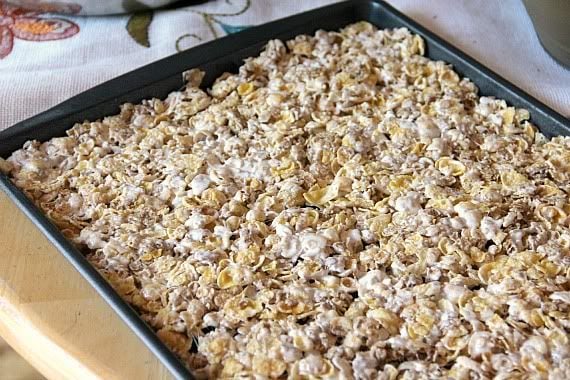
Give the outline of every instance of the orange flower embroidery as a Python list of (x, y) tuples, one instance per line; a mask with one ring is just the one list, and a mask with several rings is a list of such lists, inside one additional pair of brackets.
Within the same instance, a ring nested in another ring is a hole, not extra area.
[(64, 19), (54, 18), (43, 18), (37, 17), (46, 12), (52, 12), (62, 10), (68, 12), (76, 13), (80, 11), (81, 7), (75, 4), (61, 3), (53, 3), (45, 4), (34, 1), (29, 1), (35, 10), (24, 8), (13, 6), (0, 1), (0, 60), (11, 54), (15, 38), (30, 41), (47, 41), (63, 39), (71, 37), (79, 32), (79, 26), (72, 22)]

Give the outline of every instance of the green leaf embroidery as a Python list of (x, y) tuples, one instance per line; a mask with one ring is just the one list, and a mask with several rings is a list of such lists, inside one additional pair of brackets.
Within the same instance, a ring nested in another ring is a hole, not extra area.
[(143, 10), (150, 10), (151, 8), (145, 4), (140, 2), (137, 0), (122, 0), (122, 5), (124, 9), (127, 13), (132, 13)]
[(148, 31), (153, 18), (153, 11), (148, 11), (146, 12), (138, 13), (131, 16), (127, 24), (127, 30), (130, 36), (139, 44), (145, 47), (150, 47), (149, 35)]

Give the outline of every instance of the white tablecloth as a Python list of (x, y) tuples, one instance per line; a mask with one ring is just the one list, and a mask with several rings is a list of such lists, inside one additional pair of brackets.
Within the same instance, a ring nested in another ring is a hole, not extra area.
[[(31, 13), (10, 7), (0, 1), (0, 97), (0, 129), (6, 128), (97, 84), (143, 65), (192, 46), (239, 30), (243, 27), (258, 24), (331, 3), (331, 0), (215, 0), (199, 5), (157, 12), (132, 18), (128, 16), (96, 17), (59, 16), (47, 13)], [(544, 52), (533, 30), (531, 22), (520, 0), (497, 1), (479, 0), (390, 0), (391, 4), (567, 117), (570, 117), (570, 71), (559, 65)], [(70, 0), (57, 0), (71, 10), (75, 9)]]

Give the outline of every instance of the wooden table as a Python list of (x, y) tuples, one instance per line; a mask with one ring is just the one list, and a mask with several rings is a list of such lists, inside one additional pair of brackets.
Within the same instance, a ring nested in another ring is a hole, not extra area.
[(151, 379), (172, 379), (171, 375), (121, 319), (113, 311), (97, 293), (35, 227), (27, 217), (0, 191), (0, 335), (21, 355), (49, 379)]

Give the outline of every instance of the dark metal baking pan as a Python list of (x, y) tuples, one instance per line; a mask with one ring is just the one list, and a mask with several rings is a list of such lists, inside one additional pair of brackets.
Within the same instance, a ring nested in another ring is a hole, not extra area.
[[(269, 39), (289, 39), (300, 34), (313, 34), (317, 29), (336, 30), (352, 22), (366, 20), (381, 28), (406, 27), (426, 40), (427, 57), (451, 63), (460, 75), (470, 78), (480, 88), (480, 94), (502, 98), (512, 105), (529, 109), (533, 123), (547, 136), (570, 135), (570, 121), (541, 103), (382, 1), (378, 0), (358, 0), (338, 3), (249, 29), (194, 48), (153, 63), (95, 87), (64, 102), (43, 113), (21, 122), (0, 133), (0, 156), (6, 158), (30, 139), (42, 141), (65, 135), (65, 131), (77, 122), (100, 119), (105, 116), (118, 113), (120, 104), (127, 102), (136, 103), (146, 98), (163, 98), (169, 93), (183, 86), (182, 72), (191, 68), (200, 68), (206, 72), (204, 86), (210, 86), (214, 79), (226, 71), (236, 72), (244, 58), (257, 55)], [(185, 379), (192, 378), (191, 374), (178, 359), (157, 337), (138, 315), (112, 288), (84, 257), (22, 192), (15, 187), (5, 175), (0, 175), (0, 186), (11, 198), (139, 336), (172, 373), (175, 377)]]

